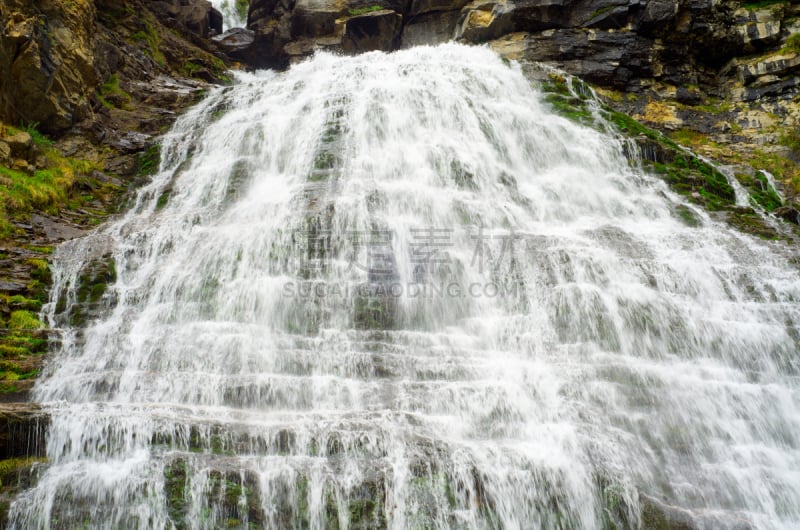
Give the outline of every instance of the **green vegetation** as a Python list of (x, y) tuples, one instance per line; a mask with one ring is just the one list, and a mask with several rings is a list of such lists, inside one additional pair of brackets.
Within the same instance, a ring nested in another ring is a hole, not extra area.
[(588, 18), (585, 22), (588, 22), (610, 11), (616, 7), (617, 6), (611, 5), (610, 6), (606, 6), (598, 9), (593, 12)]
[[(542, 88), (546, 94), (545, 99), (556, 112), (574, 121), (581, 123), (590, 124), (594, 121), (592, 114), (587, 105), (588, 96), (576, 96), (570, 91), (567, 79), (559, 74), (552, 73), (548, 75), (549, 80), (543, 83)], [(575, 80), (576, 84), (582, 82)]]
[(772, 6), (777, 6), (787, 4), (787, 0), (761, 0), (754, 2), (746, 2), (742, 4), (743, 8), (752, 10), (755, 9), (759, 9)]
[[(56, 214), (64, 208), (85, 209), (99, 195), (104, 197), (116, 190), (113, 185), (101, 183), (91, 176), (93, 171), (102, 169), (98, 164), (85, 160), (63, 156), (53, 146), (53, 142), (36, 130), (33, 124), (26, 127), (45, 164), (43, 168), (25, 170), (0, 166), (0, 238), (9, 237), (15, 233), (14, 221), (25, 222), (34, 210), (43, 211), (50, 214)], [(8, 126), (3, 126), (9, 134), (16, 134), (21, 130)], [(81, 193), (80, 189), (88, 189), (93, 193)]]
[[(649, 171), (662, 176), (674, 191), (711, 212), (719, 212), (736, 228), (766, 239), (781, 238), (780, 234), (766, 224), (753, 208), (737, 208), (735, 193), (726, 176), (709, 164), (681, 148), (679, 143), (695, 149), (702, 147), (719, 151), (721, 147), (708, 139), (706, 135), (685, 128), (671, 133), (671, 138), (647, 127), (630, 117), (603, 105), (600, 112), (613, 130), (635, 140), (640, 145), (655, 153), (655, 161), (644, 159), (643, 164)], [(572, 91), (563, 75), (550, 74), (548, 80), (541, 84), (546, 93), (546, 99), (555, 111), (572, 120), (606, 131), (607, 125), (596, 121), (589, 106), (588, 91), (579, 84)], [(767, 170), (782, 182), (788, 182), (800, 191), (800, 167), (781, 153), (756, 149), (745, 153), (731, 153), (728, 162), (748, 164), (755, 168)], [(754, 177), (739, 176), (739, 180), (751, 193), (753, 207), (771, 211), (782, 205), (778, 194), (768, 183), (765, 176), (760, 174)], [(683, 206), (676, 209), (676, 217), (689, 226), (697, 226), (699, 221), (689, 207)], [(780, 143), (800, 154), (800, 137), (795, 133), (781, 137)], [(721, 103), (704, 110), (714, 114), (730, 110), (730, 104)]]
[(138, 164), (137, 173), (141, 176), (149, 176), (155, 174), (159, 168), (161, 160), (160, 145), (156, 143), (150, 145), (147, 149), (140, 154), (138, 158)]
[(54, 142), (38, 131), (39, 122), (33, 122), (24, 126), (24, 131), (30, 135), (32, 139), (34, 144), (41, 147), (48, 147), (53, 146)]
[(115, 108), (116, 105), (108, 100), (112, 99), (120, 102), (122, 108), (126, 108), (132, 99), (130, 95), (121, 88), (119, 84), (119, 79), (116, 74), (112, 74), (99, 89), (97, 96), (98, 100), (105, 106), (108, 108)]
[(0, 460), (0, 487), (7, 487), (18, 481), (20, 474), (30, 470), (31, 466), (37, 463), (43, 463), (46, 459), (34, 457), (28, 458), (13, 458)]
[(385, 8), (379, 5), (372, 5), (370, 6), (352, 9), (349, 10), (348, 13), (351, 16), (357, 16), (379, 11)]
[(153, 26), (147, 21), (143, 21), (144, 29), (136, 32), (131, 35), (131, 40), (135, 43), (140, 43), (144, 42), (147, 46), (145, 52), (158, 64), (162, 66), (166, 66), (166, 59), (160, 48), (161, 42), (161, 38)]
[(8, 322), (8, 326), (10, 329), (21, 330), (33, 330), (42, 328), (43, 324), (34, 314), (29, 311), (23, 310), (12, 311)]
[(788, 37), (784, 46), (781, 48), (780, 53), (800, 53), (800, 33), (794, 33)]

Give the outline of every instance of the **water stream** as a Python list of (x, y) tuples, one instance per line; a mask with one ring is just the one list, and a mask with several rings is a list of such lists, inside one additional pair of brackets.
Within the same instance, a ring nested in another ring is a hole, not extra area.
[[(557, 116), (516, 65), (506, 65), (488, 49), (450, 44), (346, 58), (322, 53), (284, 73), (239, 74), (236, 86), (218, 89), (180, 118), (162, 141), (162, 166), (125, 215), (85, 238), (62, 245), (55, 254), (53, 300), (46, 310), (51, 326), (63, 329), (61, 342), (34, 394), (53, 415), (47, 438), (48, 461), (34, 487), (22, 493), (11, 506), (11, 528), (186, 529), (237, 528), (641, 528), (653, 505), (678, 507), (706, 528), (797, 528), (800, 523), (800, 275), (778, 248), (737, 232), (690, 205), (701, 224), (689, 227), (675, 209), (684, 202), (664, 184), (629, 164), (620, 140)], [(108, 286), (95, 287), (79, 327), (75, 317), (89, 267), (110, 269)]]

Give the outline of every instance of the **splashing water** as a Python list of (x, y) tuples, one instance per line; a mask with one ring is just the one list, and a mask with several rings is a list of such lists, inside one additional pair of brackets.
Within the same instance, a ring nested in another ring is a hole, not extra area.
[[(46, 309), (52, 327), (64, 327), (61, 343), (34, 395), (53, 415), (47, 438), (48, 463), (36, 484), (11, 504), (11, 528), (611, 528), (647, 526), (654, 506), (693, 517), (708, 528), (792, 528), (800, 524), (800, 431), (798, 363), (800, 275), (774, 247), (715, 222), (626, 161), (622, 141), (556, 116), (521, 73), (486, 49), (450, 45), (350, 57), (320, 54), (284, 73), (240, 74), (237, 86), (217, 90), (179, 119), (163, 140), (161, 169), (125, 216), (83, 239), (64, 244), (54, 257), (54, 300)], [(87, 271), (105, 262), (111, 280), (106, 290), (86, 287)], [(687, 226), (678, 209), (690, 209), (700, 226)]]

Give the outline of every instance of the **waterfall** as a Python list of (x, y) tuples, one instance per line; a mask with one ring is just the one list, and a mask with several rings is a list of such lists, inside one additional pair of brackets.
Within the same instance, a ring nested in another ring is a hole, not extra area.
[[(10, 505), (11, 528), (75, 529), (364, 528), (653, 528), (653, 521), (685, 516), (704, 528), (796, 528), (800, 523), (800, 304), (800, 274), (783, 244), (759, 240), (719, 223), (627, 160), (620, 139), (557, 116), (515, 63), (507, 64), (486, 48), (448, 44), (350, 57), (321, 53), (285, 72), (239, 73), (235, 86), (216, 89), (183, 116), (162, 139), (160, 168), (121, 217), (82, 239), (63, 244), (55, 253), (53, 298), (44, 312), (62, 339), (34, 393), (52, 417), (47, 436), (47, 460), (36, 483)], [(698, 221), (690, 226), (681, 217), (687, 208)]]
[(249, 0), (211, 0), (212, 6), (223, 14), (223, 25), (225, 30), (237, 27), (245, 27), (247, 23), (247, 18), (249, 6)]

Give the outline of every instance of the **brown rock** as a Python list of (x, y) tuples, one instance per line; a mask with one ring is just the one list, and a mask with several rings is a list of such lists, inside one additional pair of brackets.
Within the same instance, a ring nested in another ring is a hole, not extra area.
[(0, 112), (10, 122), (37, 122), (48, 132), (60, 131), (68, 128), (90, 112), (87, 96), (97, 83), (93, 65), (93, 40), (95, 32), (95, 13), (94, 2), (90, 0), (74, 0), (70, 2), (28, 2), (24, 0), (6, 0), (0, 12)]
[(354, 53), (376, 50), (390, 51), (399, 47), (402, 24), (402, 16), (392, 10), (385, 9), (353, 17), (347, 20), (342, 45), (345, 52)]
[(24, 131), (20, 131), (13, 135), (6, 137), (5, 141), (9, 146), (11, 150), (11, 156), (19, 158), (23, 158), (27, 159), (33, 144), (31, 135)]
[(11, 165), (12, 170), (26, 173), (31, 174), (33, 173), (34, 169), (26, 160), (22, 159), (14, 159)]
[(0, 141), (0, 165), (6, 165), (9, 163), (11, 156), (11, 149), (7, 142)]

